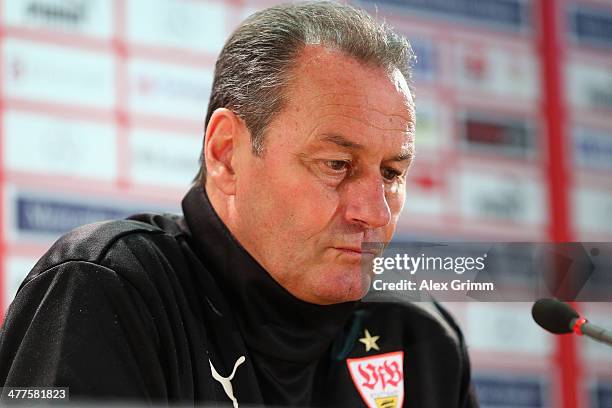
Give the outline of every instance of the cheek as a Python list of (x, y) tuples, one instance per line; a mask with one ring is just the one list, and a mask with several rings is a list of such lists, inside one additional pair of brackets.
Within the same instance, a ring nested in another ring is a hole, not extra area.
[(290, 216), (291, 220), (289, 220), (294, 229), (304, 237), (311, 237), (323, 231), (329, 224), (337, 210), (339, 200), (337, 192), (330, 191), (328, 187), (320, 185), (320, 183), (303, 178), (300, 182), (293, 182), (287, 187), (286, 194), (280, 198), (279, 204)]
[(271, 162), (244, 184), (245, 197), (249, 202), (243, 204), (250, 209), (246, 213), (252, 214), (252, 222), (260, 223), (263, 228), (269, 231), (274, 231), (279, 242), (285, 245), (290, 242), (303, 241), (312, 237), (324, 230), (336, 212), (338, 204), (338, 194), (303, 172), (299, 169), (288, 169), (280, 164)]

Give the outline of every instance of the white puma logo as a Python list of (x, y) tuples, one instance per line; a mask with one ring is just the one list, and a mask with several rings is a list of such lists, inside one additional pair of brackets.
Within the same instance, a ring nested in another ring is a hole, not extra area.
[(217, 371), (210, 360), (209, 361), (213, 378), (217, 381), (222, 385), (223, 389), (227, 395), (233, 403), (233, 408), (238, 408), (238, 403), (236, 399), (233, 394), (233, 388), (231, 382), (234, 376), (237, 369), (241, 364), (245, 362), (245, 356), (240, 356), (237, 360), (235, 364), (232, 372), (229, 377), (226, 378), (221, 376)]

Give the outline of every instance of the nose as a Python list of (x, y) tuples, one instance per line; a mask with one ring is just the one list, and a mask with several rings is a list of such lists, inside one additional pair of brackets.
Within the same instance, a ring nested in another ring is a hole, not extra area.
[(391, 220), (391, 214), (386, 195), (385, 186), (381, 176), (372, 175), (367, 177), (361, 177), (357, 180), (353, 180), (349, 188), (345, 191), (346, 215), (347, 221), (360, 224), (365, 227), (370, 228), (378, 228), (386, 226)]

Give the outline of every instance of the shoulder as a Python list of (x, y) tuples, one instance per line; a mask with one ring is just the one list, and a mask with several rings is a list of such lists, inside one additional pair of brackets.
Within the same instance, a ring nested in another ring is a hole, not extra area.
[[(182, 322), (178, 315), (187, 308), (184, 287), (190, 287), (188, 282), (179, 281), (181, 273), (189, 275), (180, 265), (185, 257), (181, 249), (181, 236), (188, 233), (180, 228), (180, 216), (151, 216), (147, 221), (143, 215), (139, 220), (110, 221), (82, 226), (61, 237), (38, 262), (20, 286), (7, 312), (0, 334), (0, 360), (7, 358), (3, 351), (14, 352), (29, 335), (36, 342), (70, 333), (63, 341), (75, 341), (85, 336), (91, 336), (92, 341), (107, 339), (111, 335), (119, 342), (136, 337), (149, 340), (153, 348), (161, 344), (160, 334), (180, 329)], [(107, 347), (100, 342), (99, 347)]]
[[(58, 266), (65, 265), (88, 264), (92, 266), (99, 266), (98, 270), (107, 269), (113, 269), (113, 264), (129, 263), (134, 261), (133, 257), (149, 248), (159, 247), (158, 242), (164, 241), (168, 242), (176, 241), (176, 234), (178, 230), (169, 232), (152, 222), (144, 222), (148, 220), (142, 215), (139, 220), (135, 219), (107, 221), (85, 225), (75, 229), (60, 237), (40, 259), (21, 285), (22, 287), (41, 274), (47, 271), (56, 270)], [(150, 221), (156, 218), (162, 218), (168, 223), (177, 221), (171, 216), (156, 216), (150, 215)]]

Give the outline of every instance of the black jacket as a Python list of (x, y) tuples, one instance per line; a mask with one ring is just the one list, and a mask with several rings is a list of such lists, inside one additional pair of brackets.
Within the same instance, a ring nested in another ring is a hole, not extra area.
[[(184, 216), (139, 214), (128, 220), (92, 224), (76, 229), (58, 240), (27, 276), (8, 311), (0, 335), (0, 384), (7, 386), (69, 386), (71, 398), (117, 399), (128, 401), (232, 404), (231, 395), (239, 405), (360, 407), (396, 406), (433, 408), (476, 407), (470, 388), (470, 366), (461, 332), (447, 313), (435, 303), (352, 302), (323, 307), (300, 301), (281, 288), (235, 240), (213, 210), (203, 190), (194, 187), (183, 200)], [(366, 338), (376, 338), (370, 345), (366, 352)], [(229, 383), (219, 377), (232, 377)]]

